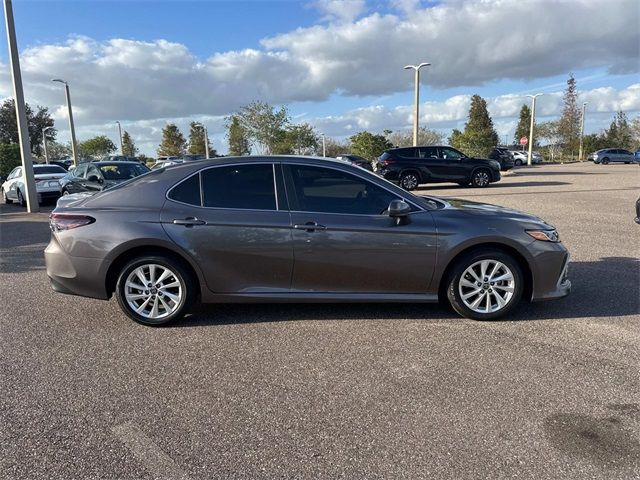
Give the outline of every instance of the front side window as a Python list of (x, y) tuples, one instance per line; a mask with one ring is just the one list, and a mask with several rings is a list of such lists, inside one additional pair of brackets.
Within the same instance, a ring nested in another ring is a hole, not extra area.
[(84, 178), (87, 168), (87, 164), (82, 164), (78, 166), (73, 170), (73, 175), (78, 178)]
[(420, 147), (416, 150), (418, 151), (418, 156), (425, 159), (432, 158), (436, 158), (438, 157), (437, 153), (437, 149), (434, 147)]
[(102, 175), (100, 173), (99, 169), (93, 165), (89, 165), (87, 168), (86, 178), (88, 179), (93, 176), (98, 177), (96, 178), (100, 179)]
[(139, 164), (120, 163), (122, 164), (101, 165), (100, 168), (102, 175), (106, 180), (120, 181), (134, 178), (150, 171), (146, 166)]
[(274, 173), (272, 164), (256, 164), (254, 165), (235, 165), (211, 168), (201, 172), (202, 182), (203, 203), (204, 207), (262, 210), (276, 210), (276, 200), (274, 182)]
[(460, 152), (452, 148), (448, 147), (445, 147), (440, 149), (442, 159), (453, 160), (458, 160), (464, 157), (464, 155)]
[(391, 201), (400, 197), (362, 178), (342, 171), (312, 166), (292, 165), (287, 167), (288, 171), (288, 190), (292, 191), (289, 200), (292, 204), (292, 210), (311, 212), (368, 215), (380, 215), (387, 209)]

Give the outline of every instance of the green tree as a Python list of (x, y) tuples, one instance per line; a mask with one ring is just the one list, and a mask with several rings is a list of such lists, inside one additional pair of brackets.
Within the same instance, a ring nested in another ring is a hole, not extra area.
[(186, 141), (183, 135), (178, 128), (176, 124), (172, 123), (168, 123), (163, 129), (163, 136), (162, 141), (157, 151), (157, 156), (180, 156), (184, 154), (186, 146)]
[(560, 141), (566, 153), (573, 154), (578, 152), (579, 141), (580, 137), (580, 129), (581, 113), (578, 107), (577, 99), (578, 95), (577, 90), (576, 81), (571, 73), (566, 83), (568, 84), (563, 96), (563, 110), (557, 126), (560, 137)]
[(78, 145), (81, 157), (88, 157), (99, 158), (109, 154), (117, 150), (116, 146), (108, 137), (101, 135), (80, 142)]
[[(205, 131), (201, 124), (195, 122), (191, 122), (190, 127), (188, 147), (188, 153), (195, 155), (206, 155), (205, 142)], [(209, 154), (215, 156), (216, 152), (212, 147), (208, 136), (206, 140)]]
[[(427, 128), (428, 127), (419, 127), (418, 132), (418, 145), (424, 146), (433, 145), (439, 145), (444, 143), (444, 134)], [(413, 131), (402, 131), (400, 132), (393, 132), (386, 135), (388, 139), (394, 146), (401, 147), (406, 147), (413, 146)]]
[(72, 157), (72, 151), (70, 143), (64, 144), (53, 141), (51, 142), (47, 142), (47, 147), (48, 155), (50, 160), (58, 160)]
[(630, 125), (631, 133), (631, 140), (632, 138), (631, 149), (634, 151), (640, 148), (640, 116), (637, 116), (632, 120)]
[(279, 151), (274, 151), (273, 154), (289, 154), (293, 153), (299, 155), (310, 155), (317, 152), (319, 145), (319, 137), (312, 126), (306, 123), (295, 125), (288, 125), (283, 136), (283, 142)]
[[(350, 144), (346, 141), (342, 141), (335, 139), (331, 137), (325, 136), (325, 153), (327, 157), (334, 158), (342, 154), (346, 154), (350, 153), (351, 148)], [(319, 154), (322, 155), (322, 147), (320, 144), (319, 149), (320, 149)]]
[(378, 157), (386, 150), (393, 147), (390, 141), (384, 135), (374, 134), (367, 131), (363, 131), (354, 135), (349, 138), (351, 146), (351, 153), (361, 156), (371, 161), (372, 161)]
[[(44, 128), (54, 126), (54, 122), (49, 113), (48, 108), (40, 106), (36, 106), (36, 112), (34, 113), (32, 108), (26, 103), (26, 113), (31, 149), (32, 153), (39, 157), (43, 157), (43, 150), (42, 141)], [(0, 106), (0, 143), (19, 143), (19, 139), (18, 132), (14, 99), (6, 99)], [(57, 131), (52, 128), (46, 131), (46, 136), (48, 141), (55, 141)]]
[(551, 157), (551, 161), (555, 161), (558, 156), (562, 154), (563, 139), (559, 121), (548, 121), (540, 124), (537, 128), (537, 136), (542, 139), (546, 140), (546, 149), (549, 153)]
[(249, 155), (251, 152), (250, 145), (247, 133), (240, 123), (238, 119), (234, 114), (233, 116), (227, 118), (226, 129), (227, 127), (227, 137), (229, 145), (229, 155), (234, 156), (238, 156)]
[[(516, 145), (519, 144), (521, 137), (527, 137), (528, 139), (530, 133), (531, 111), (529, 107), (525, 104), (523, 104), (519, 116), (519, 120), (515, 131), (514, 140)], [(538, 142), (534, 137), (534, 147)], [(534, 123), (534, 130), (535, 128), (535, 121)]]
[(13, 169), (21, 164), (21, 157), (19, 144), (15, 143), (10, 144), (0, 143), (0, 177), (6, 178)]
[(622, 111), (618, 111), (609, 128), (603, 133), (606, 139), (609, 147), (614, 148), (618, 148), (633, 149), (633, 130), (627, 119), (626, 114)]
[(290, 121), (287, 109), (283, 106), (276, 110), (273, 106), (263, 102), (253, 102), (248, 105), (241, 108), (235, 116), (243, 129), (250, 144), (257, 148), (260, 153), (268, 155), (274, 153), (274, 150), (282, 149), (283, 135)]
[(607, 147), (607, 140), (604, 134), (597, 134), (589, 134), (584, 136), (583, 141), (583, 148), (585, 153), (585, 157), (589, 154), (596, 151)]
[(130, 157), (135, 157), (138, 152), (138, 148), (136, 147), (134, 142), (130, 135), (127, 131), (124, 131), (122, 138), (122, 143), (123, 155)]
[(469, 119), (465, 125), (464, 132), (454, 129), (449, 140), (450, 144), (470, 156), (486, 157), (489, 153), (492, 147), (498, 144), (498, 135), (493, 126), (493, 123), (488, 111), (486, 101), (478, 95), (472, 95), (469, 113)]

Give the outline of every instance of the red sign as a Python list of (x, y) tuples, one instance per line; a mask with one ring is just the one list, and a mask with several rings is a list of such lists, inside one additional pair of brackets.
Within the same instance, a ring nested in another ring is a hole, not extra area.
[(519, 143), (522, 145), (527, 145), (528, 141), (528, 138), (523, 136), (522, 138), (521, 136)]

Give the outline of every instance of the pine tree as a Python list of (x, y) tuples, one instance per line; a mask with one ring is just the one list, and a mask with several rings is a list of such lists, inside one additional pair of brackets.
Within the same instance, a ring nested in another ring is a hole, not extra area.
[[(190, 127), (188, 147), (188, 153), (195, 155), (205, 155), (205, 132), (203, 127), (199, 123), (195, 122), (191, 122)], [(207, 137), (207, 146), (209, 150), (210, 155), (215, 155), (215, 150), (211, 146), (209, 139)]]
[(578, 107), (576, 80), (571, 73), (567, 82), (567, 87), (564, 93), (563, 100), (564, 105), (562, 114), (558, 124), (559, 133), (566, 153), (572, 154), (578, 151), (580, 132), (581, 113)]
[(227, 137), (229, 144), (229, 155), (234, 156), (240, 156), (247, 155), (251, 153), (248, 136), (245, 130), (241, 125), (237, 117), (235, 115), (227, 118), (227, 128), (228, 130)]
[[(515, 132), (514, 138), (515, 144), (519, 144), (521, 137), (527, 137), (528, 139), (530, 133), (531, 111), (529, 107), (524, 103), (520, 111), (519, 120)], [(534, 126), (535, 129), (535, 123)]]
[(627, 119), (626, 114), (622, 111), (618, 111), (608, 130), (605, 131), (604, 135), (610, 148), (616, 148), (633, 149), (633, 138), (632, 129)]
[(139, 149), (136, 147), (134, 142), (130, 135), (127, 131), (124, 131), (122, 138), (122, 145), (123, 155), (129, 157), (135, 157)]
[(163, 129), (163, 139), (157, 151), (158, 156), (180, 156), (184, 154), (186, 143), (185, 139), (183, 135), (175, 124), (169, 122)]
[(455, 129), (449, 139), (451, 145), (461, 150), (469, 156), (486, 157), (492, 148), (498, 143), (498, 135), (493, 126), (493, 123), (488, 111), (486, 101), (478, 95), (473, 95), (469, 112), (469, 119), (465, 125), (464, 132)]

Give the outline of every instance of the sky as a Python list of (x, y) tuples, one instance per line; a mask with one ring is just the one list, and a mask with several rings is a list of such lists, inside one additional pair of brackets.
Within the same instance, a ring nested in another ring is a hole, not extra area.
[[(252, 100), (287, 106), (294, 121), (312, 123), (319, 133), (341, 139), (362, 131), (409, 131), (412, 125), (413, 73), (402, 68), (407, 64), (432, 63), (421, 71), (421, 124), (449, 135), (452, 128), (463, 128), (472, 94), (484, 96), (501, 140), (513, 138), (519, 111), (530, 93), (545, 93), (537, 100), (537, 122), (555, 119), (561, 114), (563, 92), (570, 72), (577, 78), (580, 103), (588, 102), (584, 133), (597, 132), (608, 126), (617, 110), (624, 110), (630, 119), (640, 114), (640, 3), (636, 0), (278, 0), (229, 1), (109, 0), (13, 0), (26, 102), (48, 107), (56, 122), (59, 142), (70, 139), (63, 87), (50, 79), (64, 78), (70, 85), (77, 139), (106, 134), (117, 144), (117, 120), (128, 130), (142, 153), (153, 156), (161, 140), (161, 131), (166, 122), (176, 122), (186, 136), (190, 120), (206, 123), (214, 146), (221, 153), (227, 152), (224, 118)], [(0, 41), (0, 98), (13, 96), (6, 42)]]

